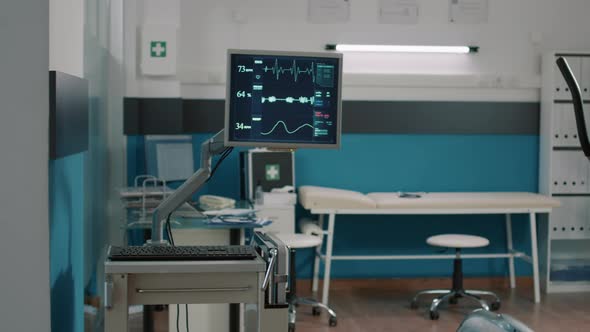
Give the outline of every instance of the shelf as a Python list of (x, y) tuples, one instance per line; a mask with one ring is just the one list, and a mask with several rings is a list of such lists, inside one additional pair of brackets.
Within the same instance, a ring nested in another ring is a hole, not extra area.
[(590, 93), (590, 51), (581, 53), (574, 51), (556, 51), (544, 54), (542, 64), (542, 74), (539, 163), (539, 186), (541, 191), (560, 201), (562, 205), (554, 209), (547, 217), (543, 217), (544, 224), (540, 231), (539, 252), (545, 290), (549, 293), (590, 291), (590, 165), (580, 146), (571, 92), (555, 62), (557, 56), (568, 57), (569, 64), (579, 82), (586, 116), (590, 116)]
[(550, 282), (590, 282), (590, 259), (556, 259), (551, 261)]
[(582, 151), (581, 147), (576, 147), (558, 146), (554, 146), (553, 149), (553, 151)]
[(548, 284), (547, 293), (559, 293), (586, 292), (590, 292), (590, 281), (566, 282), (554, 281), (550, 281)]
[(554, 57), (590, 57), (590, 54), (588, 53), (565, 52), (566, 53), (555, 53)]
[(554, 193), (550, 195), (553, 197), (590, 197), (590, 193)]
[[(555, 99), (552, 101), (556, 104), (572, 104), (572, 100), (560, 99)], [(586, 104), (590, 104), (590, 100), (583, 100), (583, 103)]]

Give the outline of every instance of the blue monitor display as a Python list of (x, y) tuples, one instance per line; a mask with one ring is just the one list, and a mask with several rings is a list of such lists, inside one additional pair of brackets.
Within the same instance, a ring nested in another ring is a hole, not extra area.
[(340, 142), (341, 114), (341, 93), (342, 55), (338, 53), (313, 53), (229, 50), (228, 55), (228, 71), (225, 124), (225, 145), (230, 146), (244, 146), (290, 148), (304, 147), (337, 148)]

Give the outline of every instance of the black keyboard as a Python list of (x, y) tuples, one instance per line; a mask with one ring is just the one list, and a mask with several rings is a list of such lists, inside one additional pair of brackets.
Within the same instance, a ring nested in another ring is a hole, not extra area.
[(227, 245), (225, 246), (145, 246), (111, 247), (109, 254), (109, 258), (113, 261), (181, 261), (190, 260), (195, 261), (218, 260), (252, 260), (258, 256), (252, 246)]

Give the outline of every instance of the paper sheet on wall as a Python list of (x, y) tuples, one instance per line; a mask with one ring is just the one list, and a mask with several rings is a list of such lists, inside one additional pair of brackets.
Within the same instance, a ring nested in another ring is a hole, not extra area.
[(347, 23), (350, 17), (350, 0), (309, 0), (308, 9), (308, 21), (311, 23), (321, 23), (325, 24), (336, 23)]
[(414, 24), (418, 23), (419, 7), (417, 0), (380, 0), (379, 15), (379, 22), (383, 24)]
[(160, 143), (156, 145), (158, 176), (161, 179), (168, 181), (185, 180), (193, 174), (193, 148), (191, 143)]
[(449, 21), (453, 23), (463, 23), (474, 24), (487, 23), (488, 19), (488, 0), (450, 0), (450, 12)]

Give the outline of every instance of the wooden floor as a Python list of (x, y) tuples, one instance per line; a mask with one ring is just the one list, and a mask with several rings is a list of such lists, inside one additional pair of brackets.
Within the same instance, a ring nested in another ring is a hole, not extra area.
[[(298, 308), (296, 332), (348, 332), (367, 331), (376, 332), (383, 331), (426, 332), (455, 331), (462, 320), (474, 307), (468, 302), (441, 308), (440, 319), (432, 322), (428, 316), (428, 298), (422, 301), (418, 310), (410, 310), (409, 301), (418, 290), (449, 287), (450, 279), (380, 279), (378, 280), (332, 280), (330, 296), (330, 303), (338, 316), (338, 326), (328, 327), (328, 316), (325, 312), (318, 316), (312, 316), (311, 309), (304, 306)], [(510, 290), (504, 278), (465, 279), (465, 288), (489, 290), (496, 292), (503, 302), (499, 312), (509, 314), (525, 323), (535, 331), (586, 332), (590, 331), (590, 293), (572, 294), (542, 294), (542, 303), (534, 304), (532, 300), (532, 281), (529, 277), (517, 279), (517, 289)], [(167, 324), (167, 311), (156, 314), (156, 331), (165, 331)], [(311, 296), (309, 280), (299, 280), (297, 290), (300, 296)], [(141, 319), (131, 319), (132, 331), (141, 331)]]
[[(329, 328), (327, 314), (323, 313), (320, 317), (312, 316), (310, 309), (300, 306), (298, 312), (296, 332), (406, 331), (410, 332), (439, 331), (455, 331), (466, 314), (474, 309), (468, 301), (440, 309), (440, 319), (432, 322), (428, 316), (428, 298), (422, 301), (418, 310), (410, 310), (409, 301), (418, 290), (436, 288), (448, 288), (450, 279), (423, 279), (381, 280), (333, 280), (330, 295), (330, 302), (338, 317), (338, 326)], [(590, 293), (574, 294), (543, 294), (541, 304), (534, 304), (532, 300), (532, 280), (528, 278), (518, 279), (516, 290), (510, 290), (505, 279), (466, 279), (465, 288), (493, 290), (502, 299), (502, 306), (499, 312), (509, 314), (523, 322), (536, 331), (580, 331), (590, 332)], [(299, 295), (311, 295), (309, 282), (301, 280), (298, 284)]]

